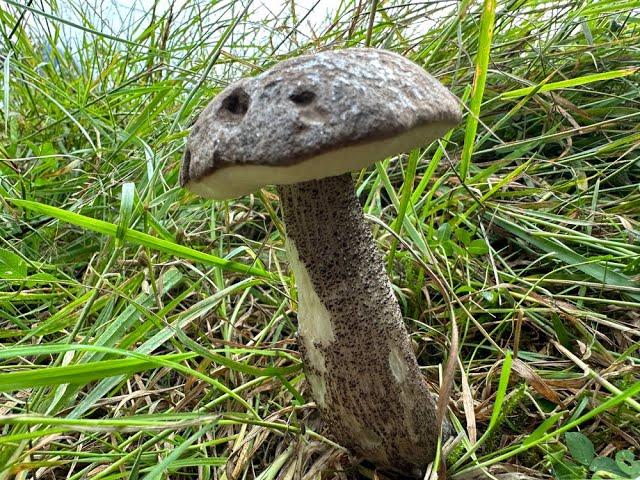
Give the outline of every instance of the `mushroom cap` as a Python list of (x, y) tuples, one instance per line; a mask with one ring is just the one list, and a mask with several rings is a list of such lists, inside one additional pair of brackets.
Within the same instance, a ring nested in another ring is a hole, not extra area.
[(458, 100), (443, 85), (417, 65), (398, 54), (378, 49), (354, 48), (306, 55), (284, 61), (255, 77), (242, 79), (228, 86), (204, 109), (194, 124), (188, 140), (180, 175), (180, 183), (201, 196), (217, 199), (235, 198), (272, 184), (289, 184), (332, 176), (358, 170), (380, 160), (430, 143), (460, 122), (461, 116)]

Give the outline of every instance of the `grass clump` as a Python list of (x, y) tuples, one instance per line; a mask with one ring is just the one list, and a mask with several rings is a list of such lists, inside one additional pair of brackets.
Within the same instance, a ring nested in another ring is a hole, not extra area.
[(214, 202), (197, 199), (177, 186), (179, 163), (189, 125), (207, 102), (233, 79), (255, 74), (283, 59), (324, 48), (370, 45), (403, 53), (443, 81), (466, 104), (466, 120), (445, 139), (413, 155), (409, 165), (390, 160), (359, 175), (358, 192), (388, 266), (427, 379), (438, 384), (438, 364), (447, 353), (452, 313), (460, 328), (459, 366), (449, 404), (462, 439), (449, 459), (450, 478), (481, 478), (517, 471), (530, 478), (560, 478), (567, 469), (584, 478), (635, 468), (640, 449), (640, 327), (640, 71), (640, 5), (627, 1), (542, 2), (534, 0), (499, 2), (378, 2), (372, 17), (369, 2), (340, 1), (303, 6), (290, 1), (272, 8), (237, 1), (156, 3), (102, 10), (90, 2), (4, 2), (0, 5), (1, 116), (0, 150), (0, 479), (19, 478), (262, 478), (373, 476), (367, 468), (350, 466), (346, 453), (324, 436), (313, 405), (305, 400), (306, 387), (295, 343), (295, 293), (287, 272), (277, 198), (270, 188), (238, 201)]

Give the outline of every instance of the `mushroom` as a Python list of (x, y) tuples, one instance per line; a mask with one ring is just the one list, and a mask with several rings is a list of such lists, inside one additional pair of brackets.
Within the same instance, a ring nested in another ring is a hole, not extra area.
[(277, 185), (287, 232), (286, 249), (298, 292), (298, 341), (311, 394), (332, 437), (343, 446), (382, 469), (418, 476), (434, 458), (440, 426), (436, 424), (436, 405), (421, 373), (389, 279), (354, 190), (351, 174), (377, 161), (428, 144), (458, 124), (462, 115), (457, 100), (448, 90), (416, 64), (395, 53), (375, 49), (355, 48), (336, 51), (326, 51), (283, 61), (255, 77), (240, 80), (226, 87), (202, 112), (191, 130), (181, 170), (181, 185), (202, 196), (217, 199), (233, 199), (267, 185)]

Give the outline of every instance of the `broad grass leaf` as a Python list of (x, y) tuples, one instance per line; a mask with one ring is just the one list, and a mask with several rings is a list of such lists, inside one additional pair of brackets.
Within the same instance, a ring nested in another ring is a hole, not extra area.
[(28, 267), (25, 261), (18, 255), (6, 249), (0, 248), (0, 278), (22, 278), (27, 277)]
[(489, 252), (489, 248), (485, 240), (481, 239), (476, 239), (471, 242), (467, 248), (469, 252), (473, 255), (483, 255)]
[(535, 430), (524, 439), (523, 445), (527, 445), (531, 444), (535, 442), (540, 438), (562, 417), (562, 413), (556, 413), (542, 422)]
[(595, 452), (593, 444), (585, 435), (579, 432), (567, 432), (565, 435), (566, 444), (572, 457), (579, 463), (585, 466), (589, 466), (595, 457)]
[(615, 458), (618, 468), (631, 478), (636, 478), (640, 477), (640, 460), (635, 460), (635, 456), (633, 452), (629, 450), (624, 450), (617, 452)]
[(625, 474), (618, 466), (615, 460), (611, 458), (607, 457), (597, 457), (590, 463), (589, 469), (593, 472), (606, 472), (621, 476)]

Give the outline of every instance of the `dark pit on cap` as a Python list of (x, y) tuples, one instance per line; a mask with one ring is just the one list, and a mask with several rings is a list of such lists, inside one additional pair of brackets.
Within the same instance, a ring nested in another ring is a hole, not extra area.
[(302, 90), (302, 91), (294, 93), (289, 96), (289, 99), (296, 104), (301, 105), (309, 105), (315, 100), (316, 96), (314, 92), (307, 90)]
[(243, 88), (237, 88), (225, 97), (222, 101), (220, 112), (224, 114), (230, 114), (236, 116), (242, 116), (247, 113), (250, 103), (250, 96)]

